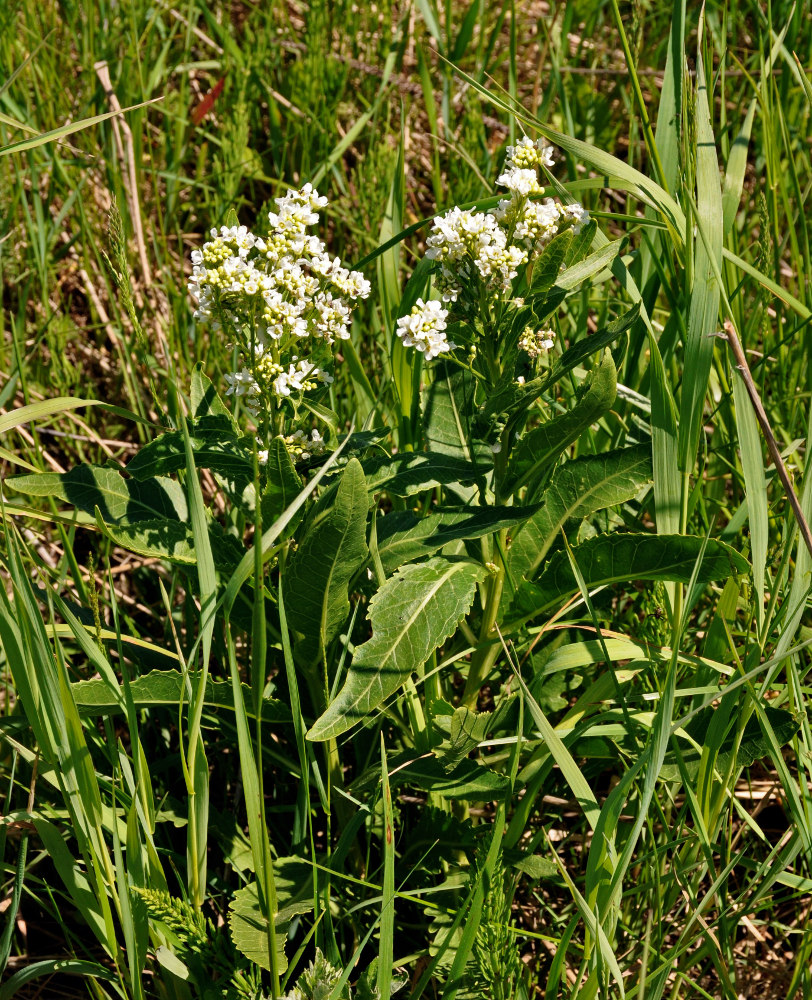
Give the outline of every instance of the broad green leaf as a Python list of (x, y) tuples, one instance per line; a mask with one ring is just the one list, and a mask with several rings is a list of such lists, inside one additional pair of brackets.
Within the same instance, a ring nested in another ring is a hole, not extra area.
[(368, 616), (372, 626), (372, 638), (356, 649), (344, 687), (308, 733), (309, 740), (326, 740), (341, 734), (365, 718), (401, 686), (405, 679), (427, 661), (432, 652), (454, 633), (458, 623), (471, 607), (477, 583), (487, 574), (483, 567), (472, 562), (434, 557), (426, 562), (405, 566), (385, 582), (370, 602)]
[(449, 738), (435, 748), (434, 753), (447, 773), (454, 771), (457, 767), (479, 743), (483, 741), (493, 720), (493, 713), (476, 713), (463, 706), (459, 706), (451, 717)]
[(473, 464), (490, 463), (490, 455), (486, 447), (473, 441), (471, 416), (474, 411), (475, 389), (475, 377), (450, 363), (441, 363), (434, 366), (434, 382), (422, 393), (423, 423), (423, 433), (427, 448), (432, 453), (447, 456)]
[[(290, 922), (295, 916), (310, 912), (313, 907), (313, 870), (311, 864), (296, 857), (276, 858), (273, 863), (278, 910), (274, 917), (274, 926), (276, 930), (277, 972), (284, 972), (287, 967), (287, 960), (284, 949)], [(261, 909), (257, 884), (253, 881), (235, 893), (229, 909), (229, 924), (233, 944), (241, 954), (267, 971), (271, 968), (269, 947), (268, 916)]]
[(572, 244), (573, 233), (569, 230), (555, 236), (545, 248), (539, 259), (534, 263), (533, 268), (530, 289), (530, 296), (544, 295), (553, 285), (558, 277), (561, 266), (564, 262)]
[[(194, 419), (190, 428), (192, 448), (196, 466), (208, 469), (223, 476), (241, 479), (247, 482), (253, 480), (253, 458), (252, 443), (248, 437), (238, 437), (230, 418), (222, 414), (215, 414)], [(186, 464), (184, 437), (181, 431), (171, 431), (162, 435), (145, 445), (127, 465), (126, 470), (128, 474), (142, 481), (154, 476), (166, 475), (184, 469)]]
[[(130, 524), (112, 524), (97, 518), (97, 527), (116, 544), (129, 551), (143, 556), (165, 559), (177, 565), (196, 565), (199, 557), (193, 534), (187, 524), (167, 519), (143, 520)], [(218, 523), (208, 519), (209, 539), (217, 569), (221, 571), (232, 571), (244, 553), (244, 547), (235, 536), (226, 534)]]
[(391, 457), (383, 456), (365, 460), (363, 464), (368, 490), (373, 493), (384, 490), (397, 496), (406, 497), (440, 485), (463, 483), (472, 483), (487, 472), (491, 462), (474, 465), (464, 458), (446, 453), (405, 452)]
[(602, 352), (632, 326), (639, 316), (640, 304), (635, 304), (630, 310), (598, 332), (578, 341), (566, 350), (554, 364), (549, 372), (522, 385), (512, 381), (499, 388), (484, 405), (485, 415), (503, 412), (510, 414), (527, 407), (545, 391), (583, 363), (589, 357)]
[(237, 426), (232, 414), (219, 395), (211, 380), (203, 370), (203, 362), (197, 362), (192, 374), (190, 395), (191, 403), (191, 415), (193, 419), (215, 416), (226, 416), (236, 432)]
[[(409, 750), (396, 753), (387, 762), (390, 772), (390, 780), (393, 788), (410, 785), (425, 791), (431, 791), (449, 798), (468, 799), (476, 801), (504, 798), (509, 792), (510, 787), (508, 778), (467, 757), (462, 758), (452, 767), (447, 767), (445, 762), (433, 753), (427, 756)], [(380, 783), (380, 768), (372, 768), (352, 784), (351, 791), (356, 797), (371, 794)]]
[(368, 507), (367, 487), (360, 462), (354, 458), (346, 466), (337, 490), (334, 503), (328, 514), (310, 526), (286, 568), (285, 583), (287, 598), (287, 615), (289, 624), (308, 639), (308, 656), (314, 658), (328, 647), (346, 621), (350, 608), (348, 593), (349, 582), (367, 557), (366, 526)]
[(519, 525), (536, 510), (536, 506), (520, 507), (471, 507), (456, 508), (433, 508), (431, 513), (422, 518), (413, 510), (392, 512), (377, 521), (377, 536), (379, 553), (384, 570), (389, 575), (404, 563), (430, 555), (451, 541), (475, 538)]
[(166, 478), (155, 478), (142, 483), (132, 479), (125, 479), (116, 469), (100, 466), (80, 465), (66, 473), (44, 473), (7, 478), (5, 484), (16, 491), (30, 495), (52, 497), (66, 501), (93, 516), (97, 507), (106, 523), (126, 525), (141, 521), (166, 520), (187, 522), (188, 508), (183, 489), (175, 482)]
[(606, 351), (600, 362), (590, 373), (584, 384), (585, 391), (574, 407), (564, 413), (556, 415), (542, 425), (527, 432), (514, 449), (502, 488), (503, 496), (517, 491), (551, 469), (560, 456), (584, 431), (598, 420), (612, 405), (616, 397), (616, 370), (610, 353)]
[[(588, 587), (645, 579), (690, 582), (695, 565), (706, 539), (693, 536), (616, 533), (597, 536), (573, 548), (572, 552)], [(511, 611), (528, 618), (566, 600), (579, 589), (566, 551), (560, 551), (555, 554), (536, 581), (522, 583)], [(750, 565), (738, 552), (721, 542), (709, 539), (697, 579), (700, 584), (727, 577), (734, 573), (747, 573)]]
[(270, 442), (266, 466), (267, 482), (262, 498), (262, 509), (263, 523), (273, 523), (298, 495), (302, 487), (302, 481), (295, 469), (290, 455), (282, 437), (277, 436)]
[(614, 259), (619, 254), (624, 241), (618, 240), (607, 244), (577, 263), (567, 268), (558, 278), (556, 282), (557, 287), (569, 291), (574, 289), (590, 278), (609, 267)]
[[(182, 700), (188, 702), (188, 694), (184, 688), (186, 681), (182, 672), (174, 670), (153, 670), (130, 681), (129, 687), (135, 708), (140, 709), (167, 706), (178, 706)], [(124, 711), (124, 697), (117, 699), (106, 680), (95, 678), (72, 683), (71, 689), (81, 716), (93, 716), (119, 714)], [(232, 686), (229, 681), (219, 681), (207, 678), (204, 699), (205, 706), (209, 708), (223, 708), (234, 711), (234, 702)], [(289, 722), (291, 717), (289, 709), (282, 702), (272, 698), (263, 700), (263, 721), (276, 722)], [(251, 705), (250, 688), (242, 684), (246, 705)]]
[(591, 219), (586, 225), (582, 226), (580, 233), (575, 235), (565, 257), (565, 264), (567, 268), (580, 262), (588, 253), (594, 241), (597, 230), (597, 220)]
[(517, 582), (523, 577), (530, 579), (535, 573), (569, 521), (586, 517), (599, 510), (625, 502), (635, 497), (651, 480), (651, 449), (649, 443), (573, 460), (560, 467), (541, 496), (542, 507), (514, 534), (508, 557), (508, 568), (513, 579)]

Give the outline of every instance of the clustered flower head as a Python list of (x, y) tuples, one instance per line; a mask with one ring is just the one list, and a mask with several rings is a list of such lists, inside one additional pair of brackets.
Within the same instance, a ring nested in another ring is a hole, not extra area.
[(277, 210), (269, 213), (267, 231), (260, 237), (243, 226), (226, 226), (211, 231), (211, 239), (192, 253), (193, 270), (188, 288), (198, 302), (195, 317), (232, 337), (241, 352), (241, 368), (226, 376), (227, 394), (242, 398), (255, 417), (273, 410), (289, 399), (294, 404), (301, 395), (334, 381), (325, 366), (331, 359), (330, 345), (349, 338), (353, 301), (369, 296), (370, 284), (361, 273), (344, 268), (339, 258), (329, 255), (322, 240), (307, 231), (320, 220), (318, 212), (328, 202), (307, 183), (298, 191), (292, 190), (276, 200)]
[(397, 320), (397, 333), (406, 347), (413, 347), (425, 355), (426, 360), (430, 360), (442, 353), (452, 350), (454, 345), (446, 339), (445, 332), (447, 325), (447, 312), (436, 299), (425, 302), (422, 298), (418, 298), (410, 313)]
[[(317, 457), (324, 454), (327, 448), (327, 444), (318, 430), (313, 428), (309, 439), (304, 430), (298, 429), (291, 434), (283, 437), (287, 450), (293, 459), (297, 461), (306, 461), (312, 457)], [(268, 460), (269, 449), (260, 449), (257, 454), (261, 464), (266, 464)]]
[(542, 355), (554, 347), (555, 332), (549, 328), (534, 330), (528, 327), (520, 337), (518, 343), (518, 347), (523, 350), (532, 358), (536, 358)]
[[(508, 148), (503, 170), (496, 182), (510, 193), (490, 212), (477, 212), (454, 207), (444, 215), (435, 218), (427, 243), (426, 256), (438, 263), (433, 279), (442, 301), (417, 302), (409, 315), (398, 320), (397, 333), (405, 345), (422, 351), (427, 360), (454, 348), (444, 336), (450, 316), (469, 324), (481, 314), (483, 303), (513, 300), (517, 308), (523, 304), (511, 296), (517, 277), (530, 266), (555, 236), (567, 228), (577, 235), (589, 221), (589, 213), (578, 203), (565, 205), (553, 199), (539, 200), (545, 189), (540, 185), (539, 170), (553, 166), (553, 148), (544, 141), (525, 137)], [(523, 336), (520, 345), (533, 359), (552, 347), (553, 331), (545, 330)]]

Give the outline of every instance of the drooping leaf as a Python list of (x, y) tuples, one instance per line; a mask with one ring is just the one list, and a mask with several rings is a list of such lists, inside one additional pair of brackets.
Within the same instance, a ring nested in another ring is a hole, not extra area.
[(363, 462), (369, 492), (377, 492), (383, 490), (400, 497), (406, 497), (436, 486), (460, 483), (468, 484), (472, 483), (490, 469), (491, 462), (474, 465), (464, 458), (444, 453), (405, 452), (391, 457), (379, 455)]
[(372, 638), (356, 649), (344, 687), (307, 735), (310, 740), (325, 740), (341, 734), (363, 719), (399, 688), (412, 671), (418, 669), (444, 640), (453, 634), (459, 621), (468, 611), (473, 601), (477, 582), (484, 578), (486, 571), (482, 566), (465, 560), (454, 560), (435, 557), (423, 563), (406, 565), (386, 581), (370, 602), (368, 616), (372, 626)]
[(335, 497), (335, 501), (328, 514), (310, 526), (288, 565), (285, 578), (288, 623), (308, 639), (306, 655), (311, 658), (317, 656), (320, 648), (325, 651), (346, 620), (350, 609), (348, 594), (349, 582), (367, 557), (366, 526), (368, 507), (367, 485), (360, 462), (354, 458), (345, 467)]
[[(634, 533), (616, 533), (596, 536), (575, 547), (572, 551), (587, 585), (591, 587), (624, 581), (649, 579), (689, 583), (705, 540), (699, 537), (675, 535), (649, 535)], [(566, 551), (559, 551), (550, 560), (548, 565), (534, 582), (524, 582), (519, 588), (511, 611), (524, 619), (563, 602), (579, 589)], [(750, 570), (747, 560), (729, 546), (716, 540), (708, 540), (697, 580), (700, 584)]]
[(616, 371), (610, 352), (606, 351), (598, 365), (591, 371), (584, 385), (585, 392), (575, 406), (525, 434), (514, 450), (502, 488), (503, 494), (516, 491), (532, 482), (555, 464), (558, 458), (580, 435), (583, 431), (597, 421), (612, 405), (616, 396)]
[[(311, 912), (313, 904), (312, 864), (295, 857), (274, 859), (273, 866), (278, 909), (273, 922), (276, 932), (277, 972), (284, 972), (287, 967), (287, 960), (284, 949), (290, 921), (296, 916)], [(271, 968), (269, 945), (268, 920), (260, 905), (257, 883), (253, 881), (235, 893), (229, 909), (229, 925), (234, 946), (248, 959), (267, 970)]]
[(30, 495), (56, 497), (93, 516), (97, 507), (107, 524), (134, 524), (140, 521), (149, 521), (166, 519), (184, 522), (188, 521), (188, 508), (183, 489), (175, 481), (161, 477), (142, 482), (126, 478), (114, 468), (82, 464), (66, 473), (43, 473), (6, 478), (5, 484), (16, 491)]
[[(250, 481), (253, 477), (253, 462), (252, 443), (248, 437), (240, 437), (235, 431), (229, 417), (220, 414), (195, 418), (190, 427), (191, 442), (196, 468), (206, 468), (223, 476)], [(127, 466), (127, 473), (142, 481), (157, 475), (167, 475), (185, 468), (185, 446), (183, 434), (179, 431), (172, 431), (161, 435), (140, 449)]]
[(377, 521), (377, 536), (379, 553), (385, 573), (390, 574), (403, 564), (432, 554), (449, 542), (462, 539), (472, 539), (507, 528), (515, 528), (533, 514), (537, 506), (511, 507), (487, 506), (489, 507), (434, 508), (431, 513), (421, 518), (414, 510), (398, 511), (389, 514)]
[(523, 577), (531, 579), (556, 540), (560, 537), (561, 530), (570, 520), (586, 518), (597, 511), (631, 500), (652, 480), (651, 445), (644, 444), (599, 455), (582, 457), (566, 463), (558, 469), (540, 498), (541, 506), (527, 522), (517, 528), (510, 547), (508, 567), (512, 578), (517, 582)]
[[(189, 693), (184, 691), (185, 678), (179, 670), (154, 670), (131, 680), (129, 686), (134, 705), (138, 710), (166, 706), (178, 706), (182, 700), (188, 701)], [(80, 714), (84, 716), (112, 715), (123, 712), (125, 703), (123, 696), (118, 700), (105, 679), (96, 678), (72, 683), (71, 688)], [(227, 681), (219, 681), (208, 678), (203, 703), (210, 708), (223, 708), (233, 711), (234, 705), (232, 685)], [(269, 697), (263, 701), (263, 720), (271, 722), (288, 722), (291, 717), (289, 708), (282, 702)], [(252, 705), (250, 689), (247, 685), (243, 685), (246, 706)]]

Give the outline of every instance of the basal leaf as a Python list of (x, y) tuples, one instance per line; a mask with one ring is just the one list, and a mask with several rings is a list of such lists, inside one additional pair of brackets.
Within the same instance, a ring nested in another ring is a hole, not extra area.
[(161, 477), (142, 482), (126, 478), (117, 470), (104, 466), (80, 465), (66, 473), (43, 473), (6, 478), (5, 484), (15, 490), (29, 495), (54, 497), (65, 501), (93, 516), (97, 507), (106, 523), (123, 525), (163, 519), (186, 522), (188, 518), (188, 508), (182, 487), (173, 480)]
[[(288, 966), (284, 948), (290, 922), (294, 916), (311, 912), (313, 905), (312, 865), (296, 857), (274, 859), (273, 865), (278, 907), (274, 922), (276, 932), (277, 972), (284, 972)], [(269, 945), (268, 919), (260, 904), (257, 882), (252, 882), (235, 893), (229, 908), (229, 925), (234, 946), (248, 959), (266, 970), (271, 968)]]
[(372, 626), (372, 638), (356, 649), (344, 687), (307, 735), (309, 739), (316, 741), (338, 736), (363, 719), (399, 688), (405, 679), (425, 662), (434, 650), (455, 631), (458, 623), (471, 607), (477, 582), (484, 578), (486, 571), (482, 566), (465, 560), (453, 560), (435, 557), (425, 562), (405, 566), (385, 582), (370, 602), (368, 616)]
[(551, 547), (560, 536), (562, 528), (571, 520), (587, 517), (599, 510), (633, 499), (652, 479), (651, 447), (648, 443), (637, 446), (573, 460), (560, 467), (540, 497), (541, 507), (514, 534), (509, 552), (508, 568), (513, 579), (517, 582), (523, 577), (530, 579), (544, 560)]
[(320, 649), (325, 650), (346, 621), (350, 608), (348, 593), (349, 582), (367, 557), (366, 526), (368, 507), (367, 485), (360, 462), (354, 457), (346, 466), (337, 489), (334, 503), (328, 514), (311, 524), (289, 564), (285, 576), (288, 623), (308, 640), (306, 656), (315, 659)]
[[(154, 670), (131, 680), (129, 685), (134, 705), (138, 709), (179, 705), (182, 699), (188, 701), (188, 692), (184, 692), (185, 677), (178, 670)], [(105, 679), (95, 678), (72, 683), (71, 689), (81, 716), (92, 716), (117, 714), (124, 711), (124, 698), (117, 699)], [(208, 678), (203, 702), (207, 707), (234, 710), (233, 691), (229, 681), (218, 681)], [(263, 721), (278, 722), (290, 721), (291, 716), (288, 707), (276, 699), (265, 699), (263, 703)], [(250, 689), (247, 685), (243, 685), (246, 707), (252, 704)]]
[[(572, 551), (587, 585), (591, 587), (619, 582), (649, 579), (688, 583), (706, 540), (698, 537), (675, 535), (649, 535), (634, 533), (616, 533), (597, 536), (575, 547)], [(579, 590), (566, 551), (558, 551), (536, 581), (522, 583), (510, 612), (524, 618), (530, 617), (563, 602)], [(749, 571), (749, 564), (738, 552), (721, 542), (708, 540), (697, 582), (701, 584)]]

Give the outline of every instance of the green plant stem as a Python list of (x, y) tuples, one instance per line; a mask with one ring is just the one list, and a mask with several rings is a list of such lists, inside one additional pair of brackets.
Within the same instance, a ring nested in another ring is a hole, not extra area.
[(499, 643), (489, 641), (495, 638), (495, 628), (504, 585), (505, 569), (501, 554), (505, 547), (507, 531), (503, 528), (494, 539), (499, 541), (493, 547), (494, 560), (492, 574), (488, 583), (488, 592), (479, 639), (479, 645), (472, 658), (462, 699), (462, 705), (470, 710), (475, 710), (480, 688), (487, 677), (499, 653), (500, 647)]

